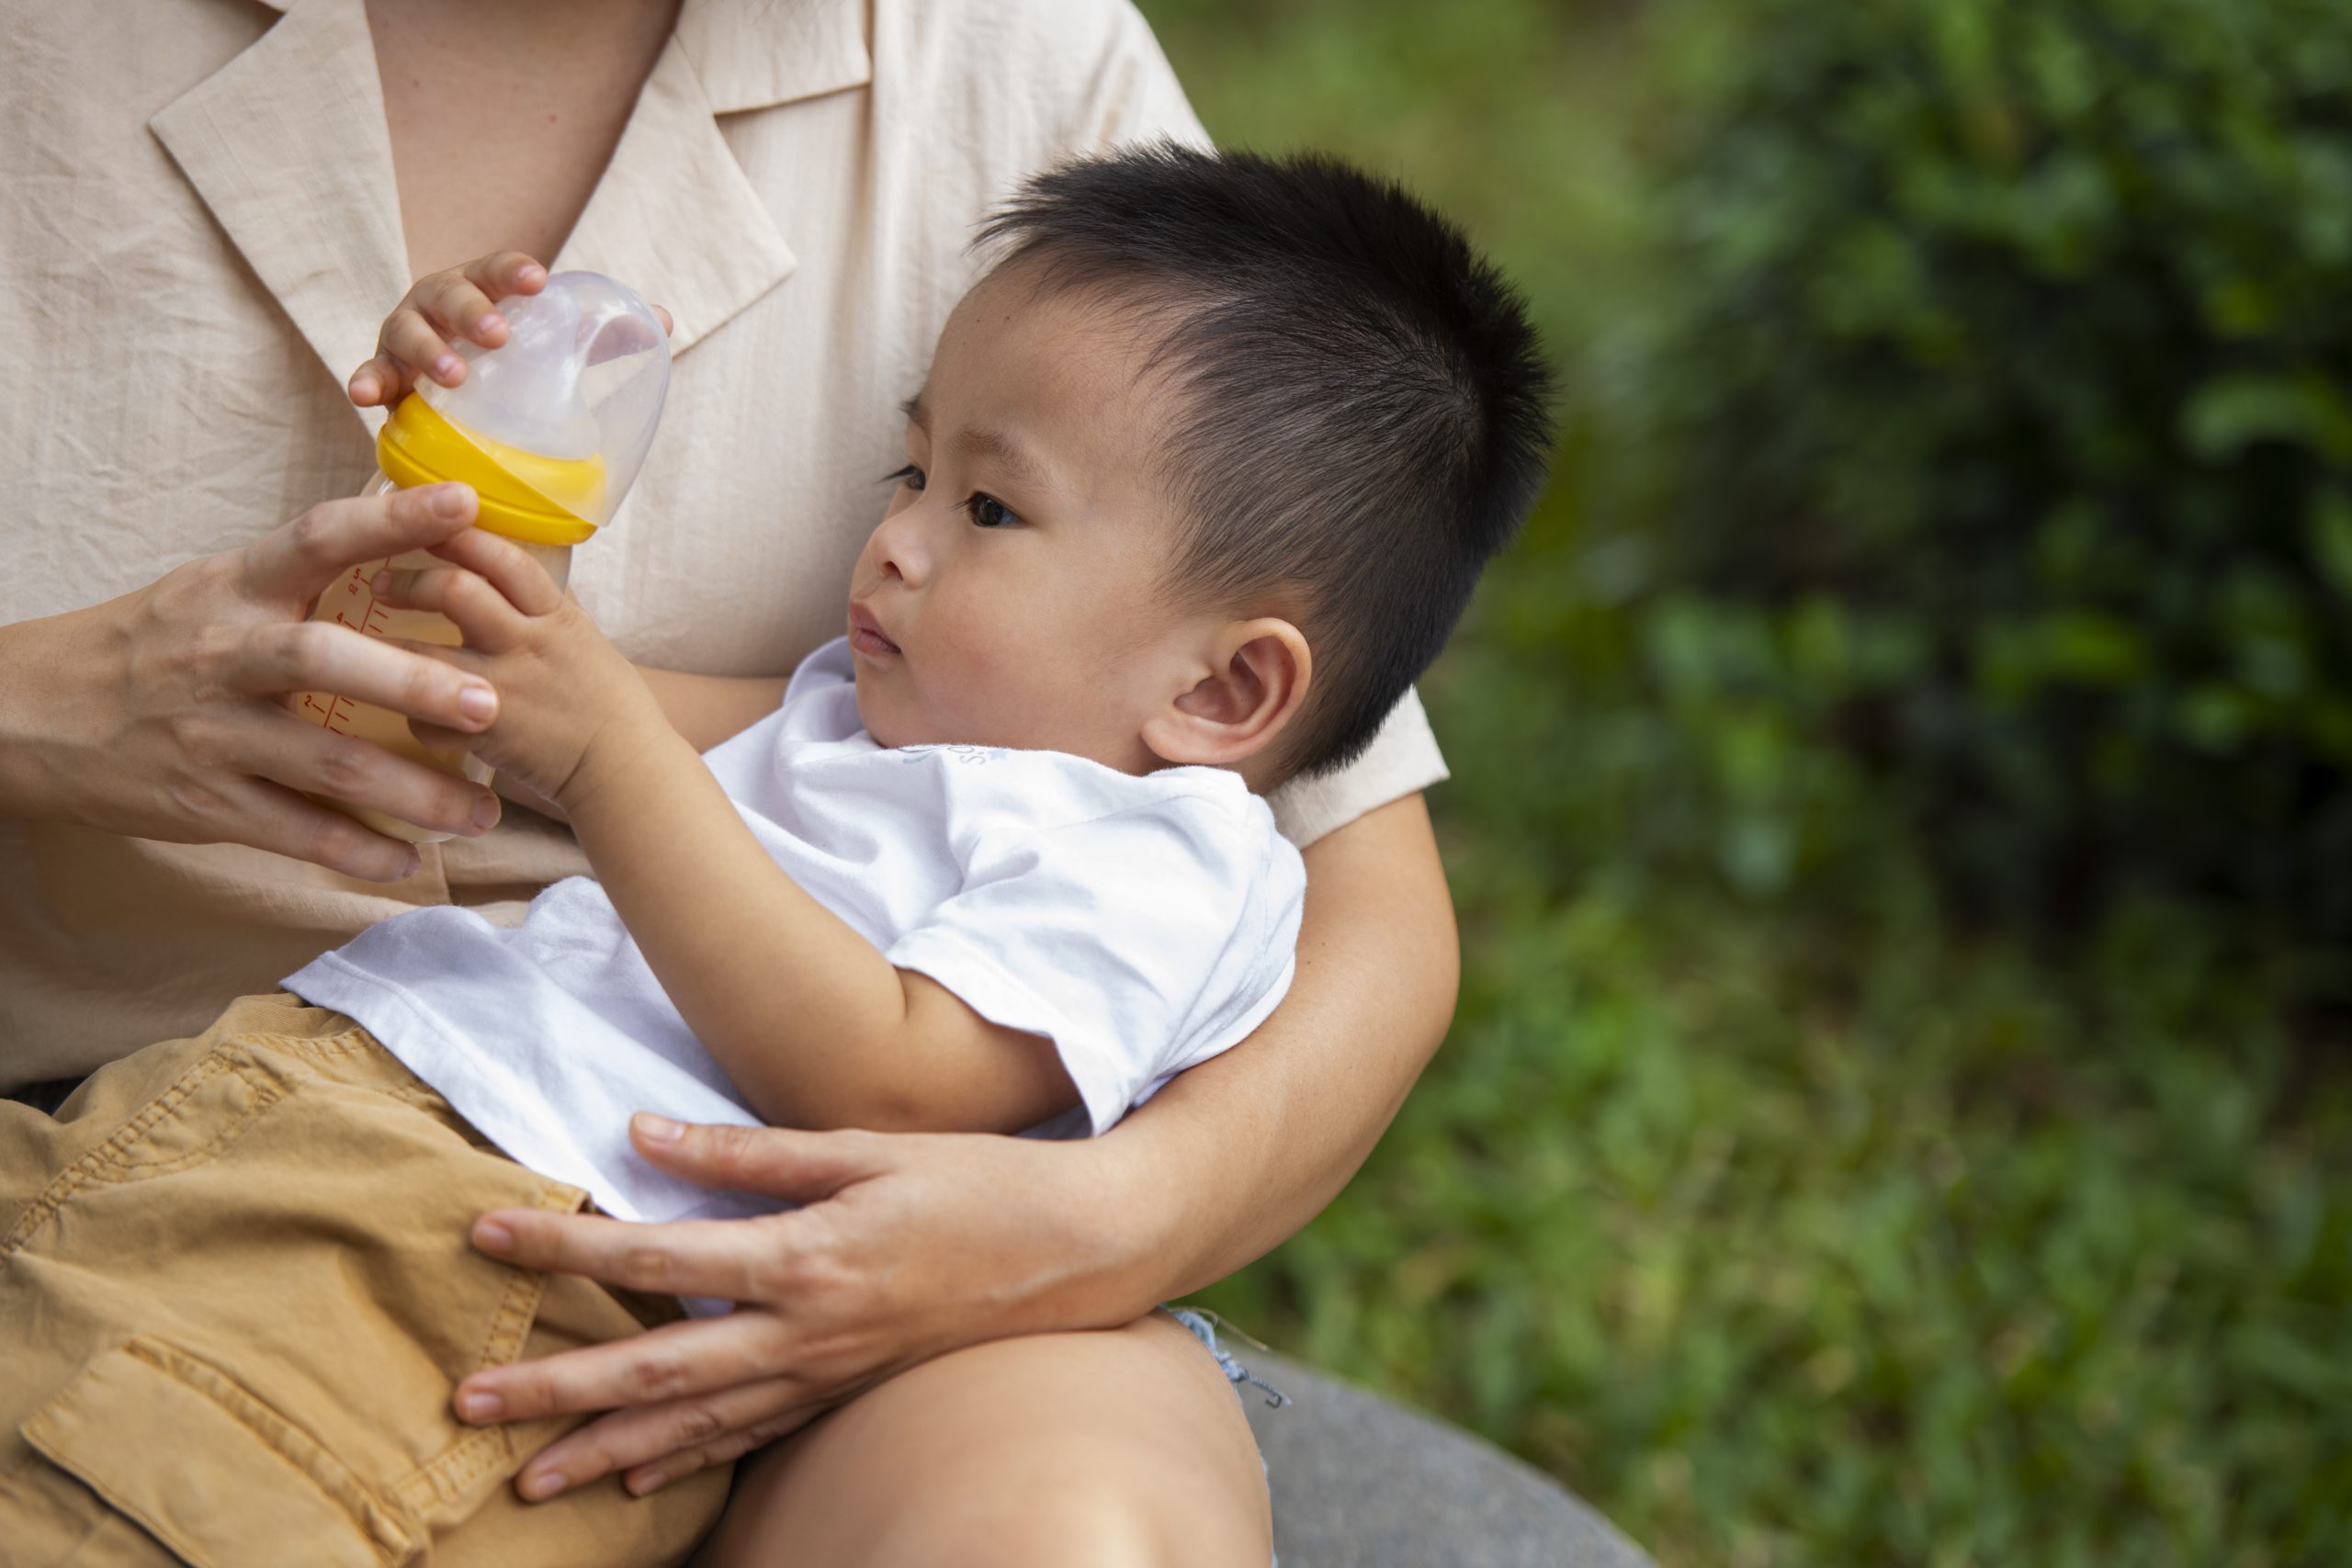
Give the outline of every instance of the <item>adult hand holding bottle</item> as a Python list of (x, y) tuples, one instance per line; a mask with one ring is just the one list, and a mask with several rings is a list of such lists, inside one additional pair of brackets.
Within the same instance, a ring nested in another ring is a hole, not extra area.
[(181, 842), (237, 842), (293, 856), (369, 881), (395, 881), (417, 868), (416, 851), (304, 797), (305, 791), (358, 802), (408, 821), (471, 837), (496, 824), (500, 808), (492, 792), (296, 718), (281, 699), (304, 690), (334, 692), (461, 731), (480, 731), (494, 718), (497, 700), (489, 684), (429, 658), (305, 617), (322, 589), (356, 565), (447, 540), (472, 523), (476, 501), (469, 489), (452, 484), (321, 503), (245, 547), (194, 559), (120, 598), (62, 615), (0, 626), (0, 818), (67, 819), (115, 833)]
[[(287, 705), (299, 693), (326, 693), (467, 733), (486, 729), (497, 709), (488, 683), (381, 639), (307, 617), (322, 590), (356, 567), (448, 541), (475, 520), (478, 498), (463, 485), (441, 485), (325, 502), (245, 548), (190, 561), (136, 592), (77, 612), (0, 627), (0, 818), (62, 818), (121, 834), (181, 842), (236, 842), (277, 852), (368, 880), (398, 881), (419, 864), (413, 849), (305, 795), (346, 802), (439, 835), (480, 835), (501, 819), (492, 789), (295, 716)], [(500, 347), (510, 330), (492, 299), (539, 294), (549, 275), (532, 256), (511, 251), (419, 278), (384, 323), (376, 356), (351, 378), (351, 399), (361, 406), (393, 403), (424, 376), (455, 387), (467, 374), (454, 341)]]

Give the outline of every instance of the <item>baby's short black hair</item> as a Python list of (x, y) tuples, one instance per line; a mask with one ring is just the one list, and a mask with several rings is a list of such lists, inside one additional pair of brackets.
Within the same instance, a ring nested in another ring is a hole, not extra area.
[(1200, 151), (1170, 141), (1069, 163), (1033, 179), (983, 227), (980, 243), (1005, 243), (1001, 265), (1037, 265), (1043, 287), (1098, 289), (1170, 321), (1157, 354), (1188, 397), (1172, 451), (1161, 456), (1192, 529), (1177, 558), (1178, 591), (1213, 602), (1287, 587), (1302, 597), (1315, 673), (1306, 705), (1282, 747), (1282, 775), (1335, 768), (1362, 753), (1396, 702), (1441, 650), (1487, 561), (1509, 542), (1544, 480), (1551, 379), (1519, 295), (1453, 226), (1398, 186), (1321, 154), (1274, 158)]

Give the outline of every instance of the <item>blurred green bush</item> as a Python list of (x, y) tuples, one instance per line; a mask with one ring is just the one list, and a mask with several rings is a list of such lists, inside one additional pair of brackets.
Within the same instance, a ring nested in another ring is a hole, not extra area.
[[(1451, 212), (1525, 289), (1569, 387), (1552, 487), (1422, 690), (1454, 775), (1430, 796), (1462, 922), (1465, 980), (1453, 1032), (1362, 1174), (1307, 1231), (1206, 1298), (1274, 1345), (1460, 1420), (1561, 1475), (1667, 1563), (2334, 1566), (2352, 1539), (2352, 1061), (2341, 1016), (2288, 1015), (2308, 987), (2234, 908), (2131, 894), (2200, 881), (2177, 847), (2136, 826), (2164, 781), (2192, 777), (2218, 818), (2279, 754), (2335, 787), (2308, 706), (2219, 740), (2138, 707), (2204, 658), (2237, 690), (2275, 654), (2215, 655), (2148, 606), (2210, 629), (2247, 570), (2305, 626), (2305, 691), (2342, 695), (2342, 662), (2295, 487), (2339, 486), (2342, 459), (2291, 434), (2197, 446), (2178, 423), (2204, 381), (2341, 355), (2312, 246), (2227, 242), (2233, 224), (2335, 223), (2352, 205), (2268, 206), (2229, 149), (2326, 136), (2352, 15), (2310, 6), (1889, 0), (1144, 0), (1203, 119), (1228, 145), (1328, 147), (1400, 177)], [(2075, 276), (2013, 239), (1968, 239), (1910, 214), (1939, 179), (1998, 212), (2073, 148), (2133, 149), (2134, 104), (2188, 118), (2132, 158), (2164, 163), (2162, 208), (2132, 163)], [(2064, 946), (1953, 921), (1921, 859), (1973, 860), (1993, 897), (2050, 911), (2066, 812), (2133, 823), (2138, 839), (2093, 841), (2116, 903)], [(1842, 258), (1874, 224), (1941, 268), (1904, 307), (1970, 327), (1942, 368)], [(2019, 626), (2078, 608), (2122, 625), (2141, 663), (2122, 685), (2081, 629), (2035, 632), (2030, 678), (1974, 662), (1976, 602)], [(2223, 854), (2324, 853), (2309, 803), (2191, 828)], [(2218, 335), (2180, 278), (2237, 254), (2273, 298), (2271, 319)], [(2070, 118), (2018, 75), (2042, 37), (2097, 40)], [(2035, 751), (2064, 713), (2157, 736), (2122, 777), (2073, 773), (2098, 761), (2083, 736)], [(2025, 775), (1939, 802), (1938, 735), (1975, 769), (1978, 730)], [(2006, 175), (1974, 152), (1979, 99), (2003, 105), (2015, 144)], [(2215, 223), (2183, 235), (2178, 169), (2201, 159)], [(2266, 897), (2250, 866), (2207, 887)], [(2200, 494), (2221, 538), (2186, 535)], [(2064, 497), (2108, 508), (2062, 529)], [(2029, 845), (2037, 869), (2007, 876), (2009, 843)], [(2315, 85), (2282, 93), (2283, 50)], [(1958, 839), (1966, 807), (1996, 848)]]
[(1769, 892), (1835, 843), (1843, 818), (1833, 800), (1780, 778), (1825, 737), (1866, 761), (1971, 909), (2073, 927), (2124, 892), (2188, 893), (2267, 912), (2307, 938), (2352, 937), (2352, 17), (2331, 0), (1668, 0), (1644, 17), (1672, 60), (1641, 159), (1656, 181), (1645, 307), (1603, 353), (1602, 423), (1620, 437), (1598, 524), (1650, 592), (1642, 616), (1645, 670), (1668, 700), (1747, 748), (1715, 769), (1746, 833), (1725, 858), (1735, 880)]

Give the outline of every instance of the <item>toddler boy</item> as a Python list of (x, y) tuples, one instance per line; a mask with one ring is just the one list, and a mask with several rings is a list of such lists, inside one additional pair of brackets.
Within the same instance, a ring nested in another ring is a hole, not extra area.
[[(1099, 1134), (1170, 1077), (1247, 1036), (1288, 987), (1304, 877), (1260, 794), (1355, 754), (1442, 643), (1487, 558), (1506, 542), (1541, 482), (1545, 378), (1517, 300), (1452, 229), (1401, 193), (1318, 159), (1278, 163), (1163, 147), (1069, 165), (1033, 183), (989, 227), (1004, 257), (955, 310), (907, 420), (907, 465), (851, 580), (845, 637), (802, 664), (776, 713), (702, 758), (677, 736), (634, 671), (526, 555), (481, 533), (446, 546), (447, 566), (379, 578), (379, 595), (449, 616), (466, 638), (446, 656), (497, 690), (500, 716), (483, 734), (419, 731), (429, 744), (469, 750), (565, 811), (597, 874), (551, 886), (512, 931), (448, 907), (390, 919), (288, 978), (288, 997), (243, 998), (200, 1038), (153, 1046), (95, 1074), (52, 1122), (8, 1106), (0, 1319), (20, 1339), (0, 1417), (30, 1449), (0, 1450), (0, 1535), (24, 1562), (63, 1560), (98, 1538), (150, 1536), (190, 1562), (388, 1561), (453, 1547), (509, 1500), (503, 1483), (551, 1429), (458, 1427), (448, 1391), (484, 1364), (630, 1333), (672, 1308), (482, 1259), (463, 1240), (481, 1209), (582, 1204), (648, 1221), (743, 1210), (644, 1167), (625, 1140), (628, 1113), (810, 1125)], [(591, 1487), (532, 1517), (541, 1556), (572, 1528), (566, 1561), (673, 1559), (708, 1526), (726, 1489), (720, 1468), (621, 1509)]]

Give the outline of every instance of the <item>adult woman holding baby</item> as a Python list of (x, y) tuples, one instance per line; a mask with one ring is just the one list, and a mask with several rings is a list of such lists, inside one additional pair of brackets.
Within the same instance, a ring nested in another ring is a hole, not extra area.
[[(0, 260), (20, 369), (0, 399), (20, 565), (0, 604), (0, 1083), (74, 1077), (128, 1046), (194, 1031), (224, 997), (266, 986), (350, 931), (418, 902), (504, 905), (581, 866), (560, 827), (482, 796), (379, 755), (353, 760), (271, 713), (273, 694), (323, 686), (446, 723), (462, 718), (451, 672), (380, 646), (294, 633), (305, 598), (337, 570), (463, 525), (418, 497), (305, 508), (359, 488), (369, 446), (339, 387), (412, 277), (501, 248), (623, 276), (675, 314), (672, 429), (639, 482), (628, 524), (580, 554), (574, 588), (618, 644), (653, 675), (682, 729), (713, 741), (774, 707), (784, 670), (837, 628), (841, 587), (895, 464), (896, 411), (969, 274), (969, 228), (1020, 176), (1065, 154), (1141, 136), (1201, 134), (1141, 21), (1110, 3), (996, 6), (450, 4), (308, 0), (281, 17), (221, 0), (154, 0), (91, 16), (61, 7), (10, 17), (0, 189), (28, 223)], [(1187, 1075), (1118, 1130), (1091, 1143), (690, 1129), (645, 1156), (695, 1179), (807, 1201), (778, 1219), (660, 1233), (542, 1214), (476, 1232), (500, 1257), (636, 1288), (741, 1298), (734, 1317), (501, 1369), (460, 1389), (460, 1413), (483, 1423), (611, 1410), (542, 1452), (519, 1484), (543, 1497), (624, 1472), (637, 1492), (681, 1482), (921, 1363), (779, 1451), (804, 1481), (775, 1494), (812, 1561), (1242, 1562), (1263, 1542), (1201, 1540), (1224, 1494), (1257, 1483), (1245, 1453), (1170, 1454), (1145, 1415), (1221, 1386), (1179, 1334), (1102, 1335), (1252, 1258), (1310, 1218), (1366, 1153), (1444, 1030), (1455, 977), (1450, 908), (1417, 791), (1442, 771), (1410, 705), (1363, 762), (1279, 804), (1306, 853), (1311, 887), (1295, 989), (1246, 1048)], [(469, 835), (409, 855), (300, 799), (311, 786)], [(915, 1444), (926, 1411), (952, 1442)]]

